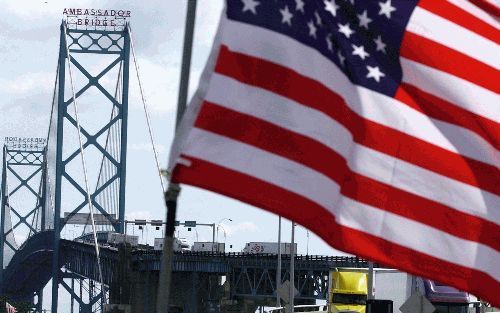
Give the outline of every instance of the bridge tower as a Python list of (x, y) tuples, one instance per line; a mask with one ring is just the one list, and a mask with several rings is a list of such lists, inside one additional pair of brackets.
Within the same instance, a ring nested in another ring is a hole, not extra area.
[[(30, 138), (6, 137), (3, 149), (0, 213), (1, 213), (0, 225), (0, 294), (3, 294), (4, 272), (6, 267), (21, 245), (30, 237), (50, 227), (50, 206), (46, 204), (46, 181), (47, 167), (45, 138)], [(41, 305), (42, 291), (36, 293), (38, 303)], [(32, 302), (33, 298), (27, 300)]]
[[(130, 35), (126, 15), (122, 18), (115, 17), (111, 20), (73, 16), (68, 13), (60, 28), (60, 44), (58, 64), (58, 77), (51, 133), (49, 137), (49, 154), (55, 155), (52, 166), (56, 169), (51, 173), (54, 186), (54, 248), (52, 267), (52, 313), (58, 313), (59, 286), (63, 287), (71, 296), (72, 309), (74, 300), (80, 305), (80, 312), (94, 312), (95, 305), (100, 305), (102, 310), (102, 300), (106, 295), (106, 286), (100, 286), (100, 290), (94, 295), (90, 294), (86, 302), (83, 298), (81, 277), (79, 293), (74, 288), (74, 279), (78, 279), (77, 275), (62, 270), (64, 263), (59, 253), (60, 240), (68, 236), (66, 230), (75, 224), (84, 225), (82, 233), (90, 232), (89, 222), (93, 216), (96, 227), (102, 231), (124, 232), (125, 204), (125, 189), (129, 77)], [(85, 162), (81, 160), (79, 140), (84, 150)], [(88, 264), (89, 268), (98, 266), (95, 259), (92, 264)], [(96, 282), (88, 281), (87, 286), (94, 286)], [(73, 234), (73, 240), (79, 234)], [(82, 174), (85, 169), (86, 177)]]

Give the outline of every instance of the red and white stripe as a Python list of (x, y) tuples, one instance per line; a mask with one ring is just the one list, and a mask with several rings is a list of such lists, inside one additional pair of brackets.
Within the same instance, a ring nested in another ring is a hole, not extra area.
[(18, 312), (16, 308), (8, 303), (6, 301), (6, 313), (14, 313)]
[(333, 63), (318, 52), (286, 36), (261, 28), (222, 18), (213, 52), (172, 151), (171, 166), (175, 166), (173, 181), (194, 185), (233, 197), (292, 219), (309, 228), (335, 247), (362, 256), (470, 291), (498, 305), (497, 292), (500, 288), (500, 108), (498, 73), (500, 65), (498, 44), (500, 37), (496, 20), (464, 0), (437, 1), (421, 0), (410, 21), (401, 49), (403, 81), (394, 98), (352, 84)]

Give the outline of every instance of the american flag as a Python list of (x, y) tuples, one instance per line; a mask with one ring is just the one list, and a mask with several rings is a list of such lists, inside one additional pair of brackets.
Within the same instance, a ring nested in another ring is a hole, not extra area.
[(499, 24), (494, 12), (487, 12), (466, 0), (259, 0), (228, 0), (221, 19), (213, 50), (172, 149), (170, 165), (174, 182), (190, 184), (232, 197), (284, 216), (305, 226), (336, 248), (468, 291), (499, 305), (500, 275), (500, 158), (498, 149), (500, 141)]
[(18, 312), (16, 308), (8, 303), (6, 301), (6, 313), (16, 313)]

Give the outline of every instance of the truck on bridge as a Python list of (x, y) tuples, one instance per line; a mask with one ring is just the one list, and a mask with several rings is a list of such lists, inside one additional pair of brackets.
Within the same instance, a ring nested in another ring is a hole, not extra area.
[[(277, 242), (248, 242), (242, 251), (243, 253), (256, 254), (278, 254), (278, 250), (279, 246)], [(281, 243), (281, 254), (290, 255), (292, 250), (292, 243)], [(294, 247), (295, 254), (297, 252), (297, 245), (295, 242)]]
[[(189, 241), (185, 238), (174, 238), (173, 250), (176, 252), (186, 251), (190, 251), (190, 246)], [(155, 238), (154, 240), (154, 244), (153, 249), (157, 251), (162, 251), (163, 249), (164, 238)]]

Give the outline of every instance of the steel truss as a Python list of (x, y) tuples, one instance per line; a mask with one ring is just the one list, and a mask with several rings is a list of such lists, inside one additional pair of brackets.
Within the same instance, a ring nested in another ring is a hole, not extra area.
[[(2, 176), (1, 189), (1, 215), (0, 238), (0, 290), (3, 295), (4, 275), (4, 269), (10, 261), (5, 254), (6, 249), (11, 250), (13, 254), (17, 252), (21, 243), (16, 243), (14, 233), (24, 236), (28, 238), (42, 231), (44, 231), (47, 225), (46, 206), (45, 208), (46, 198), (45, 182), (47, 170), (46, 153), (46, 148), (42, 147), (34, 148), (13, 148), (6, 145), (3, 148)], [(18, 194), (22, 195), (23, 202), (29, 202), (33, 203), (33, 207), (16, 207), (11, 200), (13, 196)], [(33, 295), (37, 300), (37, 307), (41, 307), (42, 292), (40, 291)], [(25, 226), (29, 233), (25, 234), (19, 234), (21, 226)], [(15, 224), (11, 224), (11, 217), (13, 214), (18, 220)], [(14, 188), (9, 182), (9, 178), (16, 181)]]
[[(79, 136), (83, 136), (83, 150), (93, 146), (101, 155), (102, 161), (112, 165), (114, 174), (99, 181), (95, 191), (91, 192), (90, 197), (93, 208), (107, 220), (115, 232), (124, 232), (126, 156), (128, 109), (129, 75), (130, 38), (127, 27), (120, 31), (68, 29), (63, 22), (61, 26), (59, 59), (58, 64), (57, 119), (56, 169), (55, 180), (54, 249), (52, 272), (53, 283), (52, 290), (52, 313), (58, 313), (58, 290), (60, 284), (73, 295), (70, 288), (64, 281), (65, 274), (59, 269), (60, 261), (59, 249), (62, 231), (68, 222), (69, 218), (61, 218), (63, 203), (62, 186), (63, 180), (74, 188), (86, 199), (75, 207), (67, 208), (70, 216), (74, 216), (88, 206), (87, 193), (81, 182), (68, 171), (68, 165), (78, 157), (81, 149), (76, 149), (68, 154), (64, 152), (67, 157), (63, 157), (63, 146), (67, 142), (64, 124), (71, 125), (78, 130), (78, 124), (76, 119), (69, 110), (69, 106), (75, 103), (74, 95), (65, 93), (68, 89), (68, 84), (72, 83), (66, 75), (68, 68), (67, 62), (69, 57), (72, 70), (76, 69), (88, 81), (83, 87), (75, 91), (76, 99), (87, 93), (92, 86), (112, 104), (113, 110), (110, 120), (93, 134), (81, 124)], [(101, 69), (97, 75), (90, 74), (91, 71), (74, 57), (83, 56), (91, 54), (117, 57)], [(118, 217), (107, 207), (97, 200), (111, 184), (117, 184), (118, 188), (114, 191), (118, 197)], [(99, 81), (113, 69), (120, 67), (121, 77), (117, 78), (117, 95), (112, 95)], [(112, 129), (119, 129), (118, 153), (111, 153), (106, 145), (99, 144), (99, 137), (109, 135)]]
[(69, 293), (71, 298), (70, 303), (70, 312), (75, 313), (75, 303), (78, 307), (78, 312), (85, 313), (104, 312), (104, 299), (108, 298), (103, 296), (107, 294), (108, 290), (107, 286), (102, 286), (97, 282), (93, 280), (75, 273), (63, 269), (60, 276), (60, 285)]

